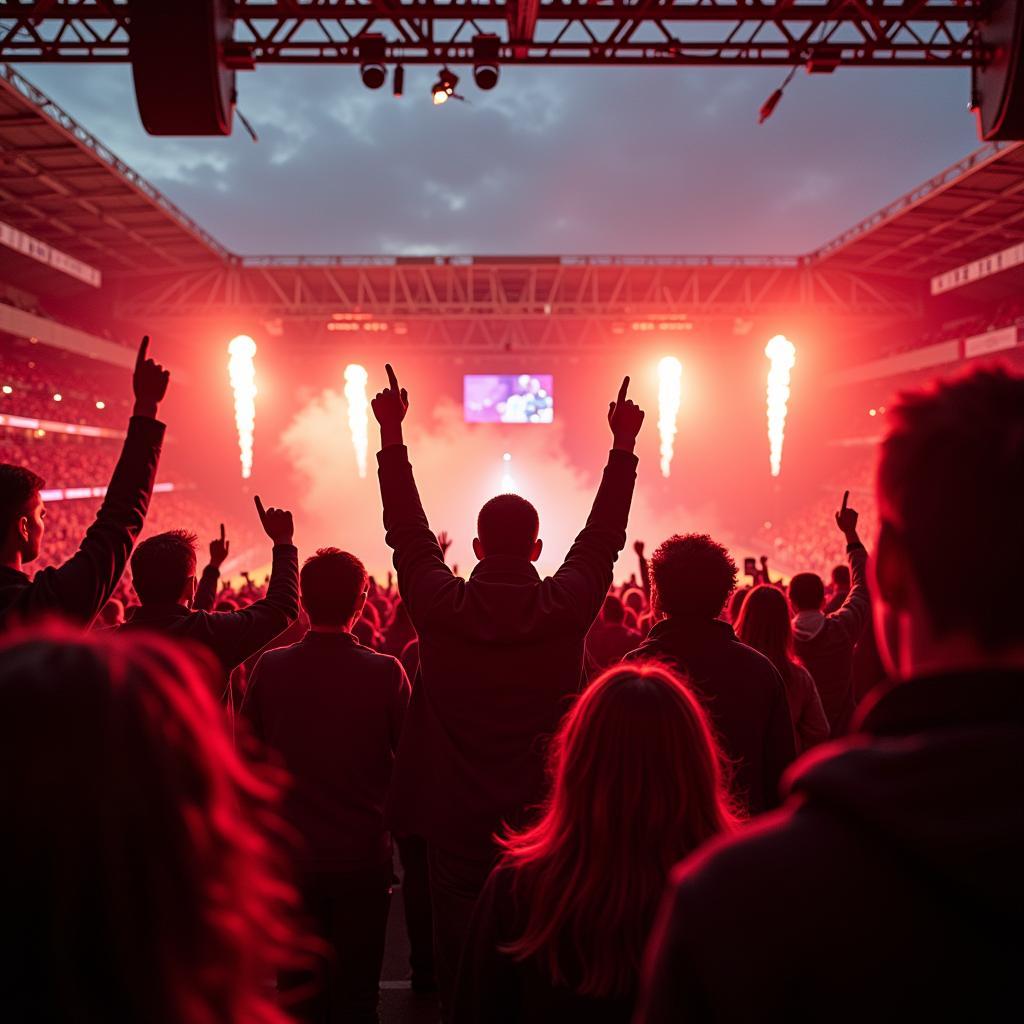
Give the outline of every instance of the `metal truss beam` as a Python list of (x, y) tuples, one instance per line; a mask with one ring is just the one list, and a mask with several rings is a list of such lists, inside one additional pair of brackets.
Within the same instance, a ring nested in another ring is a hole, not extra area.
[[(811, 61), (823, 71), (838, 66), (974, 66), (987, 59), (976, 41), (976, 27), (985, 15), (985, 0), (776, 0), (772, 3), (737, 0), (404, 0), (234, 0), (235, 30), (227, 60), (242, 69), (258, 63), (360, 63), (357, 37), (364, 32), (382, 32), (386, 40), (385, 60), (390, 63), (466, 64), (474, 61), (473, 40), (478, 33), (493, 32), (500, 38), (498, 64), (664, 66), (707, 65), (789, 65)], [(0, 0), (0, 59), (16, 61), (127, 61), (131, 27), (125, 0)]]
[(803, 260), (707, 257), (688, 261), (562, 258), (514, 261), (424, 261), (406, 263), (371, 259), (284, 263), (280, 260), (249, 260), (190, 273), (121, 276), (116, 312), (119, 319), (173, 325), (198, 320), (250, 319), (303, 325), (313, 337), (343, 339), (347, 332), (386, 331), (390, 342), (447, 347), (499, 347), (520, 334), (530, 345), (542, 343), (578, 350), (595, 337), (621, 344), (625, 335), (632, 337), (681, 332), (713, 322), (785, 318), (808, 313), (856, 318), (864, 325), (920, 316), (924, 289), (840, 270), (813, 267)]

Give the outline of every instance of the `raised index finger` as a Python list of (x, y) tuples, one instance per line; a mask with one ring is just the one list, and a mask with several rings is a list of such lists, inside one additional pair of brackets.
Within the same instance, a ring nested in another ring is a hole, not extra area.
[(225, 527), (222, 522), (220, 525), (220, 540), (222, 544), (225, 540)]
[(618, 405), (625, 400), (628, 387), (630, 380), (629, 376), (625, 376), (621, 385), (616, 401)]
[(389, 385), (393, 391), (397, 392), (399, 389), (398, 381), (395, 373), (390, 363), (388, 363), (385, 368), (389, 379)]
[(254, 500), (261, 522), (265, 522), (266, 512), (259, 495), (254, 496)]
[(142, 338), (137, 356), (136, 367), (141, 367), (145, 361), (147, 356), (149, 341), (150, 340), (148, 334)]
[(841, 511), (845, 512), (847, 509), (848, 501), (850, 492), (847, 489), (844, 493), (844, 496), (842, 504)]

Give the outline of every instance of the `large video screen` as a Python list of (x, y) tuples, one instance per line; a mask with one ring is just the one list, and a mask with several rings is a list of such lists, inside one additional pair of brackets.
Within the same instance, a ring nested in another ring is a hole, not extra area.
[(483, 423), (553, 423), (553, 376), (549, 374), (523, 374), (514, 375), (464, 375), (464, 418), (466, 422)]

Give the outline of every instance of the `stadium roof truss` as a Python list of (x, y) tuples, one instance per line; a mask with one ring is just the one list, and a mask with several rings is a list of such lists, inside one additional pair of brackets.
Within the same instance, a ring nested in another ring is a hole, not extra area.
[(170, 326), (205, 317), (243, 317), (315, 324), (324, 334), (374, 320), (420, 325), (406, 335), (412, 341), (492, 347), (521, 332), (554, 345), (581, 346), (589, 337), (609, 339), (618, 331), (675, 331), (709, 320), (747, 320), (802, 311), (858, 318), (864, 325), (919, 317), (929, 301), (929, 277), (1024, 239), (1024, 143), (990, 143), (812, 254), (796, 257), (602, 257), (598, 256), (480, 257), (237, 256), (224, 247), (14, 70), (0, 65), (0, 219), (103, 270), (106, 294), (120, 320)]
[[(498, 64), (645, 65), (658, 66), (816, 63), (821, 71), (843, 66), (973, 66), (981, 60), (975, 28), (985, 13), (982, 0), (778, 0), (772, 3), (731, 0), (236, 0), (226, 6), (235, 22), (229, 57), (240, 70), (262, 63), (360, 63), (358, 35), (377, 31), (385, 36), (383, 59), (389, 63), (473, 63), (475, 36), (493, 32), (499, 39)], [(21, 61), (128, 60), (130, 39), (129, 0), (0, 0), (0, 58)]]
[(144, 267), (169, 270), (229, 260), (230, 253), (162, 194), (9, 65), (0, 65), (0, 220), (109, 273)]

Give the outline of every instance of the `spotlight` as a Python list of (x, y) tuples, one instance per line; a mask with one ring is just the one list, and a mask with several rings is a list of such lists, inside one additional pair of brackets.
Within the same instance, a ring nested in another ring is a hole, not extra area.
[(393, 95), (396, 97), (402, 97), (404, 90), (404, 66), (400, 65), (396, 65), (393, 75)]
[(53, 396), (53, 401), (56, 402), (61, 402), (62, 400), (62, 395), (59, 393), (55, 393)]
[(474, 80), (478, 88), (482, 90), (489, 90), (494, 88), (498, 82), (499, 74), (498, 62), (500, 41), (497, 35), (488, 33), (475, 36), (473, 41), (474, 55)]
[(438, 81), (432, 87), (432, 97), (434, 105), (440, 105), (446, 102), (449, 98), (464, 99), (454, 92), (459, 80), (458, 76), (445, 66), (439, 73)]
[(96, 409), (101, 410), (105, 410), (105, 402), (101, 400), (95, 402)]
[(360, 68), (363, 84), (369, 89), (380, 89), (386, 80), (386, 70), (384, 63), (386, 45), (383, 35), (379, 33), (364, 33), (357, 38), (358, 53), (361, 60)]

